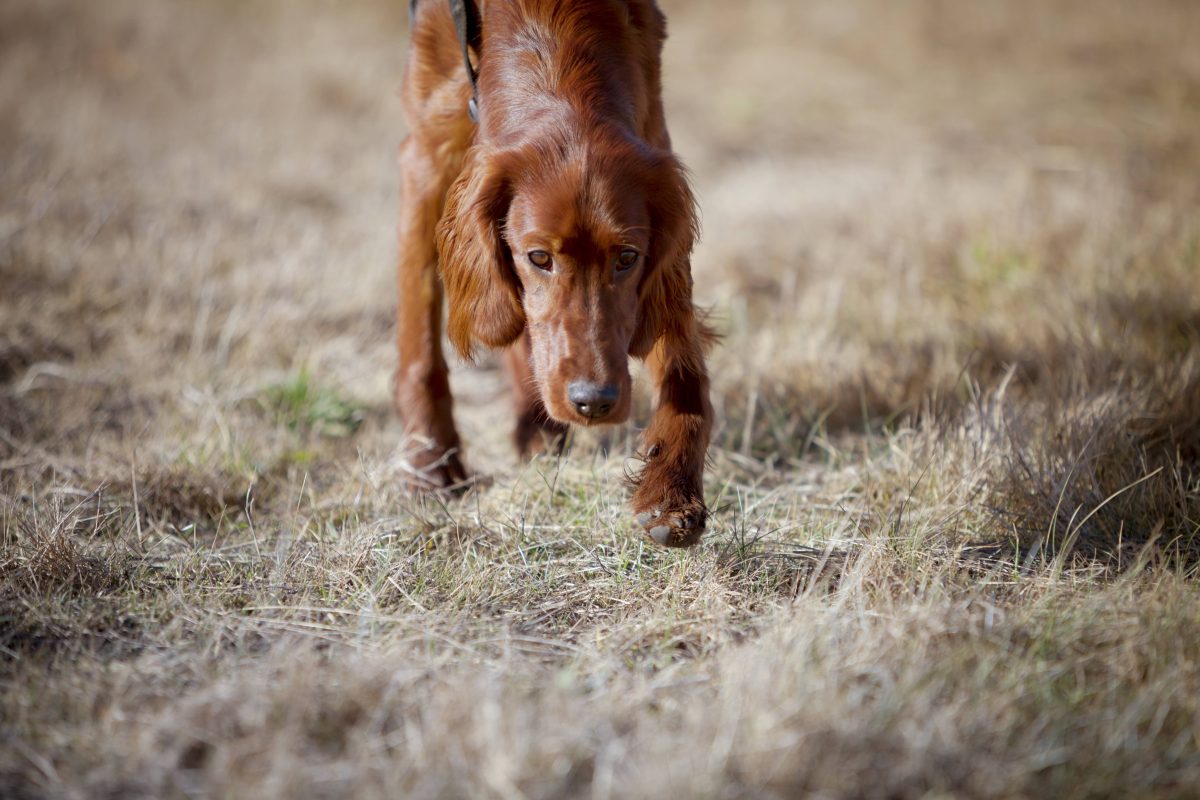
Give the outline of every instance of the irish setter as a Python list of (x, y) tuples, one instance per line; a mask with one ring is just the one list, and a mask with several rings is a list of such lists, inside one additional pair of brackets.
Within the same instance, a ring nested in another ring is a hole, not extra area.
[(453, 417), (447, 367), (440, 347), (443, 286), (448, 299), (448, 339), (469, 360), (475, 344), (508, 349), (505, 358), (517, 395), (516, 445), (523, 455), (570, 425), (616, 424), (629, 418), (631, 389), (627, 358), (647, 359), (657, 386), (657, 404), (639, 453), (644, 460), (632, 499), (636, 520), (656, 543), (684, 547), (699, 541), (706, 522), (702, 477), (712, 418), (704, 355), (710, 335), (693, 305), (690, 255), (697, 232), (696, 207), (682, 167), (671, 151), (660, 94), (660, 56), (666, 21), (653, 0), (485, 0), (476, 10), (482, 33), (470, 51), (477, 70), (477, 124), (467, 111), (474, 92), (447, 0), (415, 0), (411, 43), (402, 95), (410, 131), (401, 148), (402, 187), (399, 256), (398, 367), (394, 403), (409, 432), (425, 443), (416, 463), (429, 484), (442, 489), (460, 486), (467, 478)]

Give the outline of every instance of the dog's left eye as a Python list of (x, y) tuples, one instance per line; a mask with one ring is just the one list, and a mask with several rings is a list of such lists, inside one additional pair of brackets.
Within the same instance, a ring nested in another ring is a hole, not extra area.
[(636, 265), (640, 257), (640, 253), (636, 250), (627, 248), (621, 251), (617, 258), (617, 267), (619, 271), (626, 271)]
[(551, 256), (548, 252), (540, 250), (534, 250), (527, 254), (528, 260), (536, 267), (543, 270), (547, 270), (551, 269)]

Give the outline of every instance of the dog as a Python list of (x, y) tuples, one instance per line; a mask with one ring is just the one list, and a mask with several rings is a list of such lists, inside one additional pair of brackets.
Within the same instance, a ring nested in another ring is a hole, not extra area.
[(446, 334), (458, 353), (470, 361), (477, 345), (502, 349), (517, 395), (516, 446), (523, 456), (562, 437), (568, 427), (626, 422), (631, 408), (630, 357), (646, 360), (657, 388), (657, 403), (638, 454), (643, 460), (631, 500), (635, 519), (652, 541), (665, 546), (690, 546), (700, 541), (707, 519), (702, 480), (713, 417), (705, 355), (713, 336), (693, 303), (690, 255), (698, 233), (696, 204), (683, 167), (672, 151), (662, 106), (660, 68), (667, 21), (653, 0), (483, 0), (412, 0), (412, 37), (401, 95), (410, 131), (400, 147), (401, 199), (398, 270), (398, 356), (394, 403), (407, 431), (424, 444), (414, 462), (429, 487), (454, 490), (469, 481), (456, 428), (446, 362), (441, 348), (443, 292), (448, 310)]

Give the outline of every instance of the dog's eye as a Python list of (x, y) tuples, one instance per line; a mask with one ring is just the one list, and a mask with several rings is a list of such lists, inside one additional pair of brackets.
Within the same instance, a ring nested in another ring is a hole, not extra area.
[(621, 251), (617, 258), (617, 267), (619, 271), (625, 271), (631, 268), (637, 264), (640, 257), (640, 253), (633, 249), (628, 248)]
[(541, 250), (535, 250), (528, 253), (527, 257), (531, 264), (540, 269), (546, 270), (550, 269), (551, 263), (551, 256), (548, 252)]

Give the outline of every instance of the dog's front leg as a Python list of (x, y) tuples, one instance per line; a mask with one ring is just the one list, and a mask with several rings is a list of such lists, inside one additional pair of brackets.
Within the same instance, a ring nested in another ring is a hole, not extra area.
[(709, 398), (709, 381), (704, 361), (703, 338), (693, 314), (689, 313), (681, 325), (669, 328), (658, 341), (648, 361), (658, 387), (658, 402), (653, 418), (644, 435), (643, 453), (646, 463), (639, 476), (632, 503), (637, 521), (654, 541), (662, 545), (683, 547), (697, 543), (704, 532), (707, 514), (703, 493), (703, 471), (712, 424), (712, 410)]
[(419, 488), (449, 489), (462, 486), (468, 477), (460, 453), (460, 440), (455, 427), (447, 364), (442, 352), (442, 288), (436, 270), (435, 230), (449, 184), (454, 177), (456, 164), (437, 148), (411, 135), (401, 147), (401, 207), (399, 233), (397, 341), (399, 360), (394, 386), (394, 405), (415, 448), (408, 459), (416, 471), (411, 482)]

